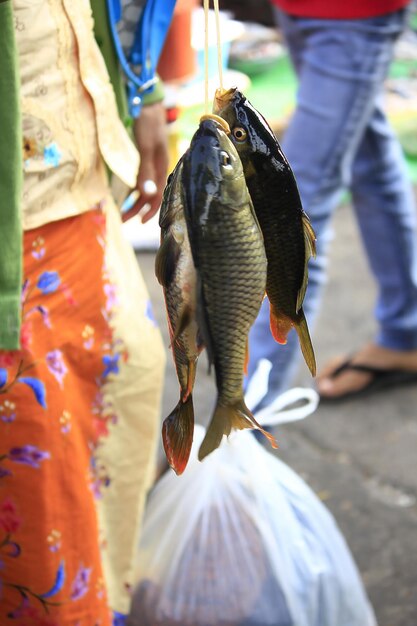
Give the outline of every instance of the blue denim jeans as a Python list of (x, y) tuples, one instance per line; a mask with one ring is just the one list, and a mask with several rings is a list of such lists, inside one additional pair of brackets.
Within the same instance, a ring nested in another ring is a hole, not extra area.
[[(277, 10), (277, 14), (299, 82), (296, 109), (283, 141), (283, 149), (294, 171), (305, 211), (309, 215), (317, 236), (317, 257), (309, 262), (309, 280), (304, 308), (310, 328), (313, 324), (324, 279), (326, 249), (329, 236), (329, 220), (344, 190), (350, 189), (354, 209), (371, 268), (379, 287), (375, 313), (379, 328), (376, 342), (385, 347), (402, 350), (417, 349), (417, 248), (416, 211), (413, 193), (400, 145), (387, 120), (382, 105), (383, 86), (393, 54), (393, 45), (406, 24), (407, 11), (402, 10), (384, 16), (358, 20), (322, 20), (292, 17)], [(257, 408), (265, 407), (290, 384), (300, 357), (296, 333), (292, 330), (285, 346), (274, 343), (269, 330), (269, 305), (266, 299), (249, 337), (250, 359), (247, 383), (254, 374), (261, 358), (272, 362), (267, 394)]]

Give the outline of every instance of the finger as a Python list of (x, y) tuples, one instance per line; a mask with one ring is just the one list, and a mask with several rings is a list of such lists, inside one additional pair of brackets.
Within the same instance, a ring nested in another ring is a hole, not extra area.
[(144, 225), (147, 222), (156, 215), (161, 205), (162, 196), (163, 195), (159, 194), (153, 198), (151, 202), (148, 203), (148, 208), (141, 215), (141, 220)]
[(137, 202), (133, 207), (123, 212), (121, 216), (123, 224), (124, 223), (126, 222), (139, 213), (140, 209), (137, 205)]
[(137, 198), (137, 199), (131, 207), (127, 209), (122, 212), (122, 222), (127, 221), (136, 215), (138, 215), (145, 205), (153, 199), (151, 198), (147, 198), (146, 196), (142, 195)]

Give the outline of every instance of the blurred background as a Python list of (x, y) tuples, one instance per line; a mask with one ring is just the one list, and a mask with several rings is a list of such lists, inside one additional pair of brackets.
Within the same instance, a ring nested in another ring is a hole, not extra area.
[[(222, 0), (220, 4), (221, 13), (222, 61), (225, 87), (237, 86), (242, 90), (255, 107), (260, 110), (278, 136), (282, 133), (295, 105), (296, 81), (280, 32), (275, 25), (269, 0)], [(165, 84), (167, 112), (169, 125), (171, 157), (170, 170), (174, 167), (193, 135), (204, 107), (204, 15), (200, 0), (177, 0), (175, 16), (157, 69)], [(389, 117), (399, 136), (407, 158), (412, 179), (417, 183), (417, 5), (414, 6), (410, 27), (398, 42), (386, 90)], [(144, 227), (130, 224), (126, 228), (129, 237), (137, 249), (155, 248), (158, 244), (160, 232), (154, 220)], [(218, 84), (218, 67), (214, 11), (210, 11), (209, 36), (209, 97), (213, 96)]]
[[(303, 477), (335, 516), (359, 566), (380, 626), (417, 626), (417, 388), (404, 387), (364, 399), (352, 400), (339, 405), (321, 406), (314, 415), (302, 422), (275, 428), (279, 449), (276, 454)], [(274, 25), (269, 2), (265, 0), (221, 0), (224, 86), (237, 85), (269, 122), (278, 136), (283, 132), (294, 105), (296, 84), (280, 34)], [(335, 216), (333, 227), (338, 246), (331, 246), (328, 268), (328, 281), (314, 340), (319, 369), (334, 354), (350, 353), (371, 339), (375, 329), (372, 315), (375, 287), (366, 263), (347, 195)], [(160, 62), (159, 71), (166, 84), (166, 100), (170, 133), (171, 167), (176, 163), (194, 133), (204, 106), (202, 12), (198, 0), (178, 0), (174, 21)], [(389, 116), (401, 140), (412, 180), (417, 184), (417, 12), (414, 8), (410, 29), (398, 43), (386, 90)], [(159, 227), (155, 219), (145, 226), (133, 219), (125, 225), (127, 237), (133, 242), (152, 297), (154, 312), (163, 332), (167, 349), (169, 344), (162, 291), (154, 276), (154, 256), (159, 240)], [(197, 420), (204, 424), (212, 410), (215, 388), (204, 361), (199, 368), (195, 397)], [(178, 385), (172, 360), (169, 354), (163, 412), (166, 416), (177, 401)], [(210, 26), (210, 95), (218, 85), (215, 27)], [(305, 367), (300, 365), (298, 384), (311, 386), (311, 380)]]

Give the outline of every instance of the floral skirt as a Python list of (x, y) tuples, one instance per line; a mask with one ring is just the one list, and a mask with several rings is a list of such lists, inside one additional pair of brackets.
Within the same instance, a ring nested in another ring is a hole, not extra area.
[(22, 296), (22, 349), (18, 352), (0, 351), (0, 625), (5, 626), (106, 626), (123, 623), (127, 613), (144, 498), (151, 482), (159, 422), (160, 400), (165, 359), (160, 334), (153, 318), (148, 295), (131, 248), (122, 238), (120, 220), (112, 201), (78, 216), (52, 223), (24, 233), (24, 284)]

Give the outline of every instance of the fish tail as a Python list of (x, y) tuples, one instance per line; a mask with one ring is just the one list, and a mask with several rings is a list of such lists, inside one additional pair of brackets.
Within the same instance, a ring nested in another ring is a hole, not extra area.
[(292, 327), (294, 326), (294, 322), (288, 317), (282, 314), (277, 314), (271, 304), (270, 309), (270, 327), (273, 337), (277, 343), (283, 344), (283, 345), (287, 343), (287, 336)]
[(306, 319), (303, 310), (301, 309), (298, 314), (298, 318), (294, 325), (298, 335), (301, 349), (303, 355), (306, 363), (313, 377), (316, 375), (316, 363), (315, 356)]
[(188, 462), (193, 439), (194, 425), (194, 409), (193, 405), (192, 394), (189, 394), (186, 400), (180, 399), (177, 405), (167, 418), (163, 421), (162, 432), (163, 445), (168, 462), (177, 475), (182, 474)]
[(249, 428), (255, 428), (261, 431), (270, 442), (273, 448), (278, 448), (277, 444), (273, 435), (264, 430), (256, 420), (242, 398), (233, 405), (225, 405), (217, 403), (212, 419), (204, 439), (199, 450), (198, 457), (200, 461), (217, 448), (218, 448), (224, 435), (229, 435), (233, 429), (239, 430)]

